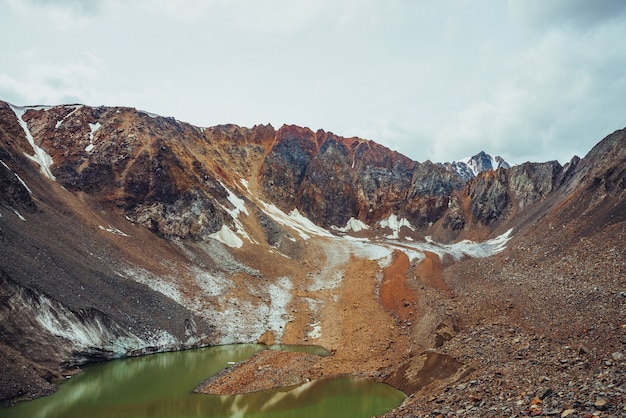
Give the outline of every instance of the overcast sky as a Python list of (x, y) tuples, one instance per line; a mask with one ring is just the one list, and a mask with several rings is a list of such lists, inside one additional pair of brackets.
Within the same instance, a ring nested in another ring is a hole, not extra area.
[(277, 128), (286, 123), (374, 140), (419, 161), (450, 161), (485, 151), (513, 162), (558, 160), (563, 164), (574, 155), (584, 156), (602, 137), (626, 126), (626, 0), (241, 0), (0, 0), (0, 33), (4, 41), (0, 54), (0, 99), (17, 105), (79, 103), (91, 105), (129, 106), (203, 126), (231, 123), (249, 127), (269, 123)]

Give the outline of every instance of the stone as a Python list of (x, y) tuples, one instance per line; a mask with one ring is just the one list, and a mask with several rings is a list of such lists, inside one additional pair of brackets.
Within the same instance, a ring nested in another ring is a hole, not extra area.
[(594, 403), (595, 408), (601, 411), (604, 411), (608, 409), (609, 405), (608, 401), (606, 399), (602, 398), (598, 398)]

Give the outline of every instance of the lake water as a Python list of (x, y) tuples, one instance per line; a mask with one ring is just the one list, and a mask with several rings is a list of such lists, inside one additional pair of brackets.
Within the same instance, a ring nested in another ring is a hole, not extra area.
[[(230, 362), (236, 362), (248, 358), (261, 349), (260, 345), (231, 345), (160, 354), (117, 360), (91, 366), (85, 371), (62, 383), (55, 394), (32, 401), (22, 402), (14, 407), (0, 410), (0, 418), (10, 417), (31, 418), (62, 418), (217, 417), (366, 417), (381, 414), (398, 406), (405, 398), (403, 393), (389, 386), (367, 380), (343, 377), (316, 380), (297, 387), (233, 396), (216, 396), (193, 393), (194, 389), (211, 376), (228, 366)], [(302, 347), (281, 347), (301, 351)], [(305, 351), (318, 352), (319, 348), (309, 348)]]

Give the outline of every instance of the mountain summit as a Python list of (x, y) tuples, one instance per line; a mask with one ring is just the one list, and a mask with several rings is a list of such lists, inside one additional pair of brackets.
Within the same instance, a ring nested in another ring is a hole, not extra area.
[(507, 169), (512, 166), (500, 156), (494, 157), (482, 151), (476, 155), (452, 162), (443, 164), (447, 170), (453, 172), (466, 181), (475, 178), (479, 173), (491, 170), (496, 170), (502, 167), (503, 168)]
[[(391, 384), (411, 396), (395, 416), (427, 416), (436, 410), (463, 411), (472, 417), (491, 410), (526, 416), (541, 403), (565, 410), (580, 402), (578, 415), (591, 414), (597, 393), (605, 395), (602, 407), (614, 415), (620, 415), (623, 355), (626, 224), (626, 130), (618, 130), (600, 141), (584, 158), (575, 158), (563, 167), (556, 161), (512, 165), (483, 153), (451, 166), (414, 161), (373, 141), (290, 125), (280, 127), (223, 125), (203, 128), (129, 108), (74, 105), (19, 107), (0, 101), (0, 401), (37, 397), (55, 390), (51, 382), (85, 364), (121, 357), (229, 343), (314, 344), (328, 348), (332, 356), (287, 361), (281, 352), (266, 354), (274, 377), (268, 382), (276, 388), (320, 377), (343, 375), (367, 376)], [(225, 372), (232, 383), (251, 379), (238, 367)], [(491, 397), (495, 386), (503, 396)]]

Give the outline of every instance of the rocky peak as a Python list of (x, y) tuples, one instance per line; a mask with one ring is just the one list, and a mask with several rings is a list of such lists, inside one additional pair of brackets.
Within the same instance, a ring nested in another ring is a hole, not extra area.
[(400, 154), (373, 142), (355, 138), (345, 138), (322, 131), (314, 133), (306, 128), (284, 127), (278, 132), (276, 141), (263, 162), (259, 176), (263, 192), (286, 212), (297, 209), (319, 225), (342, 227), (353, 217), (371, 225), (393, 214), (406, 219), (414, 226), (430, 225), (440, 217), (448, 203), (447, 197), (452, 190), (463, 186), (456, 176), (437, 165), (430, 163), (420, 164)]
[(482, 151), (475, 155), (460, 160), (442, 164), (447, 170), (455, 173), (465, 181), (475, 178), (481, 172), (492, 170), (496, 170), (502, 167), (506, 169), (510, 168), (510, 164), (501, 157), (497, 156), (494, 157)]

